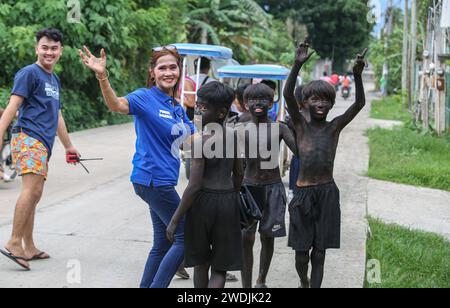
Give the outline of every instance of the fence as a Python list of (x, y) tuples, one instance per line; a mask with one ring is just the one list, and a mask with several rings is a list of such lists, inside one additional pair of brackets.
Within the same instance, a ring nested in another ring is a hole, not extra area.
[[(416, 103), (417, 118), (421, 120), (425, 129), (428, 129), (431, 125), (440, 134), (446, 132), (450, 123), (449, 114), (449, 89), (450, 75), (445, 60), (448, 56), (449, 38), (449, 29), (441, 27), (443, 8), (443, 0), (434, 0), (433, 5), (429, 8), (428, 21), (426, 27), (426, 35), (424, 43), (424, 51), (422, 64), (416, 65), (416, 70), (420, 69), (420, 77), (416, 80), (412, 80), (414, 95), (418, 94), (418, 98), (413, 96)], [(437, 87), (439, 81), (445, 77), (446, 93)]]

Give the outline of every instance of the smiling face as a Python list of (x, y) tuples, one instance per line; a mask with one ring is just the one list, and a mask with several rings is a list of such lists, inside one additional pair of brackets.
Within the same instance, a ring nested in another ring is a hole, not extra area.
[(267, 117), (268, 115), (269, 110), (272, 108), (273, 104), (273, 100), (268, 98), (261, 98), (255, 99), (251, 98), (253, 99), (248, 99), (246, 103), (246, 107), (254, 117)]
[(268, 117), (268, 111), (272, 108), (274, 101), (274, 91), (268, 86), (262, 83), (261, 83), (248, 86), (245, 91), (244, 94), (245, 107), (251, 114), (255, 118), (259, 118), (261, 121)]
[(310, 114), (312, 119), (319, 121), (324, 121), (326, 120), (329, 113), (333, 106), (333, 103), (325, 99), (319, 97), (313, 96), (307, 100), (307, 105), (309, 108)]
[[(227, 114), (226, 108), (221, 108), (199, 97), (196, 103), (195, 114), (196, 118), (195, 119), (195, 124), (198, 129), (202, 128), (206, 126), (211, 123), (218, 123), (222, 122), (225, 118)], [(200, 122), (201, 119), (201, 124)]]
[(156, 62), (155, 68), (150, 70), (151, 77), (155, 80), (157, 86), (163, 91), (171, 95), (180, 77), (180, 69), (177, 60), (174, 56), (170, 55), (166, 55), (158, 59), (157, 64)]
[(326, 81), (319, 80), (317, 81), (313, 81), (308, 84), (303, 88), (302, 92), (303, 102), (306, 103), (304, 108), (309, 109), (311, 120), (320, 121), (326, 121), (328, 114), (334, 105), (336, 98), (336, 92), (334, 87)]
[(57, 42), (44, 36), (40, 39), (35, 48), (36, 53), (38, 60), (39, 65), (49, 71), (53, 71), (54, 67), (59, 60), (63, 52), (63, 48), (61, 42)]

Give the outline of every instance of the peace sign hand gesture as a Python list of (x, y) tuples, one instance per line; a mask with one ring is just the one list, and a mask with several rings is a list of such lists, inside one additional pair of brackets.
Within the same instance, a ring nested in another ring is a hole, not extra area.
[(368, 48), (366, 48), (361, 55), (359, 54), (358, 53), (357, 57), (353, 70), (354, 75), (359, 76), (361, 76), (363, 71), (367, 64), (365, 58)]
[(316, 51), (312, 51), (310, 54), (309, 51), (310, 45), (309, 43), (309, 39), (310, 38), (306, 37), (303, 43), (300, 44), (297, 50), (296, 55), (296, 62), (301, 64), (305, 64), (311, 57), (315, 52)]
[(84, 54), (82, 50), (79, 50), (79, 53), (82, 60), (85, 66), (93, 71), (98, 75), (104, 75), (106, 71), (106, 66), (107, 58), (104, 49), (101, 50), (101, 53), (100, 58), (95, 57), (89, 50), (86, 46), (83, 47), (85, 52)]

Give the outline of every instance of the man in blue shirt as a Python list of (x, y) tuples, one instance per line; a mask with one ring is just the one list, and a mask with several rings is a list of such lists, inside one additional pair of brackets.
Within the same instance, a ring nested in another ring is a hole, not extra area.
[(60, 93), (61, 87), (60, 80), (53, 71), (63, 52), (63, 36), (60, 31), (52, 28), (47, 28), (36, 33), (36, 48), (37, 62), (22, 69), (16, 74), (9, 104), (0, 121), (0, 135), (2, 137), (18, 111), (19, 115), (18, 122), (13, 129), (12, 152), (15, 168), (23, 180), (22, 191), (16, 205), (12, 235), (10, 240), (5, 247), (5, 251), (0, 250), (1, 253), (25, 269), (30, 270), (29, 261), (48, 259), (50, 256), (36, 248), (33, 238), (34, 219), (36, 207), (42, 196), (44, 185), (48, 172), (48, 162), (51, 156), (56, 135), (58, 135), (67, 153), (80, 155), (71, 142), (61, 111)]

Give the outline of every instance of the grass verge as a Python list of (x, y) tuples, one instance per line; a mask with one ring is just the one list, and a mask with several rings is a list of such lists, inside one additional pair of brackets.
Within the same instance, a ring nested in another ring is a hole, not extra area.
[(388, 225), (374, 219), (369, 218), (372, 233), (372, 237), (368, 239), (367, 250), (367, 260), (378, 260), (381, 267), (381, 283), (365, 284), (366, 288), (450, 288), (450, 242), (438, 235), (418, 231), (414, 231), (394, 225)]
[(419, 134), (407, 128), (402, 127), (389, 130), (377, 128), (368, 131), (370, 150), (369, 177), (376, 179), (400, 183), (426, 187), (450, 191), (450, 141), (448, 136), (444, 137), (437, 137), (430, 135)]
[(381, 99), (383, 100), (373, 100), (372, 105), (370, 117), (375, 119), (392, 120), (406, 122), (404, 123), (411, 121), (411, 116), (409, 112), (405, 109), (403, 105), (401, 96), (392, 96)]

